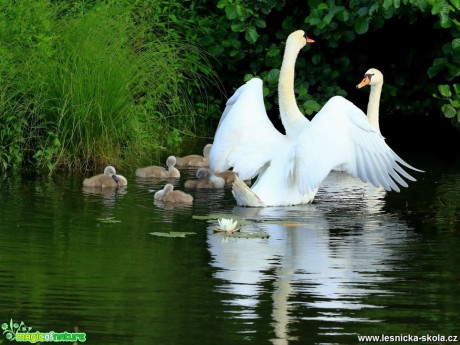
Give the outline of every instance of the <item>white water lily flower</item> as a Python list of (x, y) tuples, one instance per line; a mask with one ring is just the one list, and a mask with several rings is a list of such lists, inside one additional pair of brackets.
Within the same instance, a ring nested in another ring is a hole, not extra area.
[(233, 218), (231, 219), (222, 218), (217, 220), (219, 224), (218, 229), (224, 231), (233, 231), (235, 230), (237, 225), (237, 221), (233, 221)]

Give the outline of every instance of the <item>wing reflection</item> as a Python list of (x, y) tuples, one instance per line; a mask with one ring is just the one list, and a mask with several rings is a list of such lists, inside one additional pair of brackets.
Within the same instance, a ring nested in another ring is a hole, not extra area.
[[(257, 229), (271, 235), (268, 239), (223, 238), (214, 234), (212, 225), (208, 229), (208, 247), (212, 257), (211, 265), (218, 269), (214, 277), (221, 282), (217, 289), (229, 297), (224, 301), (232, 314), (244, 319), (259, 318), (269, 303), (275, 336), (273, 344), (287, 344), (301, 328), (301, 320), (310, 320), (334, 322), (322, 331), (336, 333), (337, 322), (350, 321), (359, 322), (368, 321), (367, 316), (360, 317), (354, 312), (381, 306), (367, 302), (369, 295), (388, 293), (376, 287), (378, 283), (392, 280), (380, 272), (392, 270), (398, 253), (394, 249), (395, 245), (399, 246), (407, 240), (407, 225), (399, 220), (397, 216), (383, 212), (385, 191), (360, 183), (353, 179), (341, 179), (346, 175), (338, 173), (326, 180), (319, 197), (322, 201), (315, 204), (286, 207), (254, 208), (235, 207), (232, 214), (251, 221), (251, 225), (244, 225), (242, 231), (253, 231)], [(272, 299), (267, 301), (268, 294)]]

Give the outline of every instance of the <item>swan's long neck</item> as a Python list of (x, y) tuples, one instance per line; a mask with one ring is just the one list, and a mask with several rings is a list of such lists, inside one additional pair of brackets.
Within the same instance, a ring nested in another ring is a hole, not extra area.
[(294, 43), (288, 41), (285, 50), (279, 78), (278, 91), (279, 104), (281, 120), (286, 131), (286, 135), (295, 134), (302, 128), (301, 122), (307, 122), (306, 119), (300, 111), (297, 105), (295, 96), (294, 87), (295, 63), (300, 50), (294, 47)]
[(380, 133), (379, 122), (379, 109), (380, 99), (382, 88), (382, 84), (376, 84), (371, 86), (371, 88), (368, 105), (367, 112), (368, 119), (371, 125), (378, 130), (379, 134)]

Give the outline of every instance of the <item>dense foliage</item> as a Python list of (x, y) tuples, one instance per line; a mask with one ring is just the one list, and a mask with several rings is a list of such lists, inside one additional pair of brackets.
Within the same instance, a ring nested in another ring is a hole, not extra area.
[[(453, 119), (454, 126), (460, 123), (460, 98), (458, 77), (460, 73), (460, 1), (456, 0), (353, 0), (349, 1), (333, 0), (309, 0), (308, 4), (288, 3), (280, 0), (262, 1), (220, 0), (216, 6), (225, 13), (225, 18), (209, 29), (209, 36), (225, 38), (221, 43), (206, 37), (202, 42), (227, 66), (229, 72), (244, 72), (247, 80), (252, 75), (262, 76), (271, 96), (276, 93), (276, 86), (285, 39), (290, 32), (296, 29), (303, 29), (318, 42), (307, 51), (300, 54), (297, 63), (297, 84), (298, 100), (306, 114), (313, 114), (333, 95), (338, 94), (346, 96), (368, 68), (377, 67), (387, 76), (383, 97), (384, 101), (390, 97), (395, 111), (413, 114), (432, 115), (441, 107), (445, 116)], [(230, 24), (231, 34), (225, 33)], [(219, 73), (228, 80), (227, 73)]]
[(94, 168), (108, 163), (132, 165), (159, 147), (178, 145), (185, 135), (212, 135), (226, 99), (245, 80), (257, 75), (264, 80), (267, 108), (276, 115), (276, 89), (285, 39), (294, 30), (303, 29), (318, 42), (303, 49), (297, 62), (296, 87), (298, 103), (306, 115), (312, 115), (334, 94), (346, 96), (355, 101), (359, 94), (365, 101), (368, 92), (356, 92), (354, 86), (369, 67), (379, 68), (386, 75), (381, 110), (383, 115), (393, 113), (432, 117), (445, 116), (457, 127), (460, 123), (460, 0), (310, 0), (306, 2), (287, 2), (280, 0), (183, 0), (108, 0), (104, 1), (60, 0), (0, 0), (0, 169), (6, 170), (27, 166), (51, 171), (57, 168), (74, 169)]

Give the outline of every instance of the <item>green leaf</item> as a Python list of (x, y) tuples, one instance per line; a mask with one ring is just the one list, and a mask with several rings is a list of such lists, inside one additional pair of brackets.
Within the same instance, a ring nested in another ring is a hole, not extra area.
[(316, 101), (311, 99), (304, 102), (303, 107), (304, 108), (306, 113), (309, 115), (313, 114), (313, 112), (316, 112), (320, 110), (321, 109), (321, 105)]
[[(243, 79), (245, 83), (246, 82), (250, 80), (255, 77), (253, 74), (246, 74)], [(200, 219), (199, 217), (201, 216), (194, 216), (192, 217), (197, 217), (193, 219)]]
[(452, 42), (452, 50), (457, 52), (460, 51), (460, 38), (455, 38)]
[(439, 2), (434, 4), (431, 10), (431, 14), (435, 15), (440, 13), (444, 8), (444, 4)]
[(452, 105), (448, 104), (444, 104), (441, 108), (443, 112), (445, 117), (448, 118), (452, 118), (456, 116), (457, 115), (457, 111), (456, 110)]
[(460, 95), (460, 84), (454, 84), (453, 87), (456, 95)]
[(216, 7), (222, 9), (228, 4), (228, 0), (219, 0), (216, 6), (218, 6)]
[(233, 5), (231, 5), (225, 8), (226, 16), (229, 20), (233, 20), (237, 18), (237, 14), (236, 7)]
[(43, 155), (43, 151), (42, 150), (38, 150), (33, 156), (33, 158), (38, 158)]
[(438, 89), (441, 95), (446, 98), (450, 98), (452, 95), (449, 85), (443, 84), (445, 85), (438, 85)]
[(321, 61), (321, 55), (319, 54), (314, 54), (312, 57), (312, 62), (314, 65), (318, 65)]
[(262, 19), (257, 19), (255, 22), (256, 26), (260, 28), (266, 28), (266, 21)]
[(210, 36), (211, 35), (208, 35), (201, 37), (201, 44), (205, 45), (203, 46), (208, 46), (213, 43), (215, 42), (215, 41), (214, 37)]
[(279, 69), (271, 69), (266, 78), (267, 82), (273, 84), (278, 82), (280, 71)]
[(358, 12), (357, 12), (360, 17), (363, 17), (367, 15), (368, 13), (369, 12), (367, 7), (363, 7), (359, 9)]
[(326, 25), (330, 24), (335, 14), (334, 12), (330, 12), (324, 17), (323, 22)]
[(208, 48), (208, 52), (212, 55), (214, 56), (218, 56), (222, 54), (224, 52), (224, 48), (220, 45), (218, 45), (214, 44)]
[(354, 32), (351, 30), (348, 30), (344, 31), (342, 35), (343, 39), (347, 42), (352, 42), (354, 40), (355, 36)]
[(379, 3), (377, 2), (375, 2), (374, 5), (371, 6), (368, 13), (372, 16), (374, 13), (378, 11), (379, 7)]
[(259, 36), (255, 28), (254, 27), (249, 27), (246, 31), (246, 33), (245, 37), (247, 41), (251, 43), (255, 43), (257, 40)]
[(336, 15), (336, 16), (339, 21), (346, 22), (349, 20), (349, 13), (345, 10), (343, 10)]
[(271, 46), (267, 52), (267, 56), (270, 57), (276, 57), (280, 55), (280, 49), (277, 47), (273, 45), (274, 46)]
[(417, 0), (415, 4), (416, 4), (421, 11), (421, 12), (425, 12), (427, 8), (427, 2), (424, 0)]
[(452, 26), (452, 23), (449, 17), (448, 12), (442, 11), (440, 14), (441, 19), (440, 24), (442, 28), (448, 28)]
[(232, 24), (231, 26), (231, 30), (234, 32), (244, 32), (245, 30), (245, 24), (243, 22), (239, 22), (239, 23)]
[(431, 78), (437, 75), (445, 66), (448, 62), (446, 58), (438, 58), (434, 60), (432, 65), (427, 71), (428, 76)]
[(239, 17), (242, 17), (243, 15), (243, 8), (240, 4), (236, 4), (235, 6), (236, 12)]
[(360, 17), (356, 19), (354, 27), (355, 32), (359, 34), (363, 34), (367, 32), (369, 28), (369, 18), (365, 17)]
[(460, 0), (450, 0), (450, 3), (458, 10), (460, 10)]
[(389, 7), (393, 5), (393, 0), (384, 0), (383, 4), (383, 8), (386, 9), (390, 8)]
[(320, 18), (311, 18), (309, 22), (311, 24), (309, 25), (316, 26), (318, 25), (323, 22), (322, 21)]

